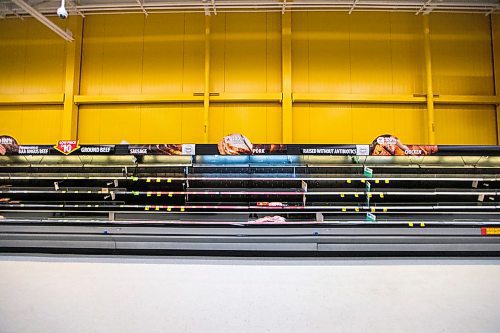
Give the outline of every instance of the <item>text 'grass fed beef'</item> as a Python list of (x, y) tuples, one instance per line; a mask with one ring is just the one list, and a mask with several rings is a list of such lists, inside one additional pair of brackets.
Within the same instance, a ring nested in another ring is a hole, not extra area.
[(253, 151), (253, 146), (249, 139), (243, 135), (239, 134), (231, 134), (226, 136), (219, 142), (218, 146), (219, 154), (224, 155), (251, 155)]

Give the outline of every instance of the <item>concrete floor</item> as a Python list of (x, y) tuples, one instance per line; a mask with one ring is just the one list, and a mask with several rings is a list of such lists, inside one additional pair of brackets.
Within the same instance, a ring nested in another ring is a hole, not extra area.
[(455, 259), (425, 260), (355, 260), (205, 259), (199, 258), (189, 259), (58, 257), (0, 256), (0, 333), (49, 332), (53, 333), (104, 332), (108, 333), (143, 332), (408, 332), (500, 332), (500, 260), (459, 260)]

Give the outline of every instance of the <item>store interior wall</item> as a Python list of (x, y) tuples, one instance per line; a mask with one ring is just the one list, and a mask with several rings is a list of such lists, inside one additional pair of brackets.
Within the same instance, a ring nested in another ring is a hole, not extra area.
[[(409, 13), (373, 13), (302, 12), (291, 14), (291, 66), (292, 94), (331, 94), (424, 96), (426, 91), (422, 17)], [(183, 96), (203, 95), (205, 78), (205, 19), (203, 14), (131, 14), (127, 15), (91, 15), (84, 18), (78, 95), (89, 96), (98, 101), (102, 98), (169, 94)], [(283, 141), (282, 108), (281, 101), (259, 100), (260, 96), (280, 95), (282, 91), (282, 13), (220, 13), (210, 18), (209, 86), (212, 96), (240, 96), (235, 100), (214, 98), (208, 109), (208, 142), (215, 143), (224, 135), (235, 132), (243, 133), (254, 142), (277, 143)], [(313, 101), (293, 103), (291, 132), (293, 143), (368, 143), (379, 134), (390, 133), (409, 143), (427, 143), (426, 103), (346, 103)], [(431, 49), (434, 95), (495, 96), (494, 51), (500, 42), (494, 39), (495, 15), (467, 14), (430, 14)], [(159, 142), (182, 143), (201, 143), (205, 141), (203, 98), (189, 101), (157, 103), (124, 102), (83, 104), (79, 106), (77, 136), (81, 143), (150, 143)], [(0, 96), (23, 95), (65, 94), (66, 42), (35, 20), (0, 19)], [(497, 144), (496, 110), (495, 105), (472, 103), (465, 105), (436, 105), (435, 120), (436, 140), (438, 144)], [(0, 133), (14, 136), (22, 144), (51, 144), (64, 137), (61, 104), (39, 105), (31, 103), (0, 103)], [(64, 29), (72, 17), (67, 21), (52, 19)]]

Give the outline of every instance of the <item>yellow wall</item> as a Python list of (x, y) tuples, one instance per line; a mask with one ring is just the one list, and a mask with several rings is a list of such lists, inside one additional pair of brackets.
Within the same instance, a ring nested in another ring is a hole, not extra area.
[(0, 107), (0, 132), (4, 135), (10, 135), (18, 140), (22, 144), (53, 144), (60, 140), (61, 118), (62, 106), (51, 106), (39, 105), (37, 106), (8, 106)]
[[(0, 20), (0, 95), (27, 94), (49, 94), (56, 93), (60, 94), (64, 93), (65, 53), (65, 42), (61, 38), (42, 26), (39, 22), (32, 19), (18, 20)], [(53, 143), (59, 139), (61, 126), (61, 114), (62, 106), (38, 106), (17, 105), (13, 106), (0, 106), (0, 133), (15, 136), (21, 143), (33, 144)]]
[(33, 19), (17, 20), (6, 19), (0, 21), (0, 94), (28, 94), (51, 93), (62, 93), (64, 85), (65, 43), (62, 39)]
[[(452, 16), (443, 14), (433, 14), (430, 18), (431, 43), (434, 93), (438, 95), (494, 95), (494, 82), (491, 35), (489, 18), (481, 15), (474, 15), (456, 14)], [(448, 106), (436, 107), (436, 139), (439, 143), (448, 144), (454, 144), (466, 142), (473, 144), (496, 144), (496, 115), (494, 106)]]
[[(239, 13), (233, 14), (220, 14), (211, 18), (210, 89), (211, 93), (281, 93), (281, 13), (259, 13), (250, 15)], [(255, 142), (269, 143), (281, 141), (281, 104), (265, 103), (215, 103), (210, 105), (209, 116), (209, 142), (214, 143), (219, 142), (223, 136), (232, 133), (243, 133)]]
[(236, 13), (234, 14), (220, 14), (211, 18), (211, 83), (210, 87), (212, 92), (252, 92), (256, 93), (281, 91), (281, 13), (264, 13), (248, 14)]
[[(204, 92), (204, 15), (169, 14), (163, 15), (116, 15), (90, 16), (85, 19), (80, 91), (82, 95), (144, 94)], [(78, 136), (82, 143), (118, 143), (122, 141), (142, 143), (169, 142), (203, 142), (203, 105), (198, 103), (175, 103), (142, 105), (130, 104), (80, 106)]]
[(494, 86), (492, 52), (490, 25), (490, 19), (482, 15), (474, 15), (456, 14), (452, 16), (443, 14), (433, 14), (430, 18), (430, 27), (433, 73), (433, 85), (435, 94), (452, 95), (490, 95), (494, 94)]
[(233, 133), (243, 133), (254, 142), (265, 143), (281, 142), (281, 109), (279, 104), (275, 105), (271, 103), (216, 103), (211, 105), (209, 122), (211, 126), (209, 141), (213, 143), (219, 142), (223, 136)]
[(295, 142), (306, 143), (368, 143), (372, 141), (379, 135), (389, 133), (397, 136), (408, 143), (418, 143), (425, 142), (424, 106), (393, 105), (383, 104), (374, 105), (366, 104), (337, 103), (333, 104), (325, 103), (299, 103), (294, 106), (293, 117), (293, 136)]
[[(305, 12), (292, 15), (292, 57), (293, 92), (326, 93), (376, 94), (406, 94), (423, 93), (425, 89), (422, 26), (421, 18), (412, 14), (390, 13), (335, 13)], [(399, 136), (406, 142), (425, 142), (424, 107), (408, 105), (390, 105), (322, 103), (301, 103), (295, 105), (293, 112), (293, 138), (295, 142), (336, 142), (340, 143), (363, 142), (370, 142), (380, 134), (389, 133)]]
[(293, 91), (298, 92), (378, 93), (390, 94), (395, 93), (424, 93), (424, 67), (421, 17), (412, 14), (390, 13), (354, 13), (350, 15), (339, 13), (303, 12), (305, 13), (294, 13), (292, 17), (292, 53)]
[[(376, 13), (298, 12), (292, 14), (292, 92), (304, 94), (354, 94), (359, 96), (422, 95), (426, 92), (422, 16), (409, 13)], [(95, 97), (176, 94), (188, 96), (203, 94), (205, 80), (205, 19), (203, 14), (89, 15), (84, 21), (80, 89), (79, 94)], [(281, 92), (282, 30), (280, 13), (220, 13), (211, 17), (209, 86), (211, 94), (223, 96), (246, 94), (248, 100), (222, 102), (211, 101), (208, 114), (208, 141), (214, 143), (228, 133), (241, 132), (255, 142), (280, 142), (282, 138), (282, 108), (280, 103), (255, 101), (250, 97)], [(292, 136), (295, 143), (369, 143), (379, 134), (392, 133), (408, 143), (423, 143), (427, 141), (426, 104), (391, 104), (294, 102), (292, 113)], [(491, 96), (495, 94), (490, 16), (463, 14), (431, 14), (430, 20), (433, 87), (436, 95)], [(148, 104), (137, 102), (113, 104), (97, 103), (79, 106), (78, 137), (82, 143), (155, 142), (204, 142), (204, 108), (202, 102), (193, 102)], [(0, 19), (0, 97), (7, 95), (64, 93), (65, 42), (35, 20)], [(496, 113), (494, 105), (436, 105), (435, 120), (437, 144), (495, 144), (497, 140)], [(0, 106), (0, 133), (12, 134), (23, 143), (52, 143), (60, 138), (62, 106), (19, 105)], [(500, 50), (498, 37), (493, 43)]]
[(203, 130), (201, 120), (203, 116), (203, 106), (195, 103), (174, 103), (170, 104), (160, 104), (140, 105), (130, 104), (108, 105), (92, 105), (80, 107), (79, 126), (79, 138), (82, 143), (119, 143), (123, 141), (130, 143), (164, 143), (189, 142), (195, 143), (203, 141)]
[(168, 14), (170, 15), (153, 15), (146, 17), (142, 15), (113, 15), (91, 16), (85, 18), (80, 93), (91, 95), (154, 93), (203, 92), (204, 54), (204, 20), (202, 15)]
[(469, 144), (496, 144), (496, 117), (494, 107), (484, 106), (455, 106), (450, 105), (446, 106), (438, 106), (436, 109), (436, 139), (438, 143), (445, 144), (459, 144), (465, 142)]

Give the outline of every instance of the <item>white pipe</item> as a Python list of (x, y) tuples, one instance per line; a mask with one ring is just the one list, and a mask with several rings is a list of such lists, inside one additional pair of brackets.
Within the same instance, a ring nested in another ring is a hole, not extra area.
[[(397, 9), (402, 8), (422, 8), (422, 2), (366, 2), (357, 1), (356, 7), (365, 8)], [(327, 6), (331, 8), (352, 8), (352, 1), (335, 2), (329, 1), (313, 1), (309, 2), (303, 1), (296, 1), (286, 4), (293, 7), (307, 8), (311, 6)], [(496, 4), (490, 2), (484, 3), (432, 3), (428, 1), (427, 4), (437, 8), (476, 8), (479, 10), (487, 10), (496, 8)], [(279, 1), (264, 1), (260, 2), (250, 1), (218, 1), (217, 7), (233, 7), (248, 6), (252, 7), (273, 6), (281, 8), (283, 3)], [(151, 2), (143, 5), (148, 8), (156, 7), (169, 8), (178, 6), (203, 8), (203, 4), (199, 2)], [(135, 7), (138, 5), (127, 3), (116, 3), (112, 4), (102, 4), (84, 5), (78, 6), (79, 9), (96, 8), (118, 8)]]
[(350, 15), (351, 15), (355, 8), (358, 2), (358, 0), (354, 0), (350, 9), (348, 13)]
[(140, 7), (142, 11), (145, 15), (146, 16), (148, 16), (148, 12), (145, 10), (142, 0), (136, 0), (137, 3)]

